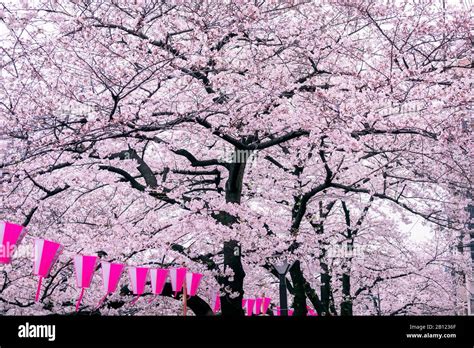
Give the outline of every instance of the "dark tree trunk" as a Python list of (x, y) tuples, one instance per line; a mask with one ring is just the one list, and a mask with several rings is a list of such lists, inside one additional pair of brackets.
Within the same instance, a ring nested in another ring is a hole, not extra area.
[[(241, 200), (242, 189), (243, 179), (246, 163), (231, 163), (229, 169), (229, 177), (226, 183), (225, 191), (226, 197), (226, 202), (240, 204)], [(234, 156), (239, 156), (238, 154)]]
[(322, 303), (315, 290), (311, 287), (309, 283), (305, 280), (304, 286), (305, 288), (305, 293), (307, 297), (314, 307), (319, 315), (324, 312), (324, 307)]
[(222, 316), (243, 316), (244, 312), (242, 307), (243, 291), (243, 283), (245, 275), (241, 261), (241, 252), (239, 244), (235, 239), (224, 243), (224, 270), (228, 267), (232, 269), (234, 273), (232, 282), (228, 277), (220, 277), (220, 285), (227, 289), (238, 293), (237, 297), (232, 298), (228, 295), (221, 297)]
[(296, 260), (290, 269), (290, 275), (293, 283), (294, 299), (293, 305), (294, 311), (294, 316), (306, 316), (307, 314), (306, 298), (305, 289), (305, 280), (302, 273), (300, 265), (300, 261)]
[(352, 308), (352, 300), (350, 292), (350, 275), (344, 273), (342, 277), (342, 288), (343, 300), (341, 303), (341, 316), (351, 316), (353, 315)]
[(320, 314), (323, 315), (330, 315), (331, 289), (331, 275), (329, 274), (329, 270), (327, 264), (321, 261), (320, 264), (322, 270), (321, 277), (321, 284), (320, 288), (321, 296), (321, 300), (324, 310), (324, 312)]
[[(241, 249), (238, 241), (231, 240), (224, 243), (224, 271), (228, 267), (232, 270), (234, 274), (231, 281), (228, 277), (218, 277), (219, 284), (225, 289), (229, 289), (231, 292), (239, 294), (235, 297), (232, 297), (227, 294), (221, 297), (222, 316), (243, 316), (244, 312), (242, 306), (243, 292), (243, 283), (245, 276), (241, 260)], [(226, 202), (231, 203), (240, 204), (242, 191), (243, 180), (246, 164), (247, 157), (241, 155), (238, 149), (234, 148), (233, 162), (228, 166), (229, 176), (225, 186), (225, 190)], [(225, 212), (220, 212), (220, 217), (219, 221), (225, 225), (230, 227), (237, 222), (236, 218)]]

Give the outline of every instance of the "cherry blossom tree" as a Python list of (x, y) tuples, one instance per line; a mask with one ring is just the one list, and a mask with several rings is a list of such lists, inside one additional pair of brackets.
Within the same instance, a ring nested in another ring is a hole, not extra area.
[[(471, 188), (469, 151), (471, 147), (470, 114), (472, 103), (472, 19), (469, 9), (460, 4), (398, 1), (392, 3), (363, 1), (305, 2), (135, 1), (41, 1), (0, 4), (1, 61), (0, 110), (2, 159), (1, 218), (22, 223), (30, 229), (24, 244), (39, 236), (60, 241), (66, 250), (48, 279), (39, 305), (31, 299), (34, 285), (29, 255), (19, 253), (12, 264), (1, 269), (0, 310), (9, 314), (73, 312), (77, 291), (73, 282), (71, 256), (76, 253), (98, 254), (102, 259), (156, 267), (184, 266), (206, 274), (199, 295), (188, 300), (195, 315), (212, 315), (208, 293), (220, 290), (223, 315), (242, 315), (242, 297), (267, 295), (278, 306), (278, 283), (273, 265), (283, 259), (293, 262), (288, 277), (295, 315), (305, 315), (309, 304), (322, 315), (451, 313), (456, 310), (457, 296), (452, 290), (453, 276), (462, 287), (469, 261), (455, 249), (466, 230), (466, 194)], [(124, 276), (120, 291), (96, 310), (103, 314), (177, 314), (180, 307), (167, 285), (163, 298), (151, 304), (144, 300), (128, 307), (130, 291)], [(399, 225), (418, 218), (434, 232), (427, 243), (413, 242)], [(98, 276), (80, 311), (93, 312), (100, 295)]]

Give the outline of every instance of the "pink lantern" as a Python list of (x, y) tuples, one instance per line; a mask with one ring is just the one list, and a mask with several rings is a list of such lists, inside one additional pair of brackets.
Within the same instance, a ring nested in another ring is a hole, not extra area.
[(315, 309), (310, 308), (312, 307), (307, 306), (307, 316), (318, 316), (318, 315)]
[(212, 294), (211, 298), (212, 298), (211, 302), (211, 306), (213, 311), (213, 313), (215, 313), (219, 311), (221, 306), (220, 298), (220, 294), (219, 291), (214, 291)]
[(170, 270), (171, 285), (176, 297), (177, 293), (181, 291), (186, 277), (186, 268), (175, 268)]
[(102, 260), (101, 265), (102, 270), (103, 288), (105, 294), (100, 301), (97, 307), (101, 307), (100, 306), (108, 295), (109, 294), (115, 292), (117, 287), (123, 270), (125, 265), (117, 263), (110, 263)]
[(270, 305), (271, 299), (272, 298), (264, 297), (263, 300), (262, 309), (262, 313), (265, 314), (266, 314)]
[(202, 274), (196, 273), (187, 273), (186, 276), (186, 286), (187, 294), (190, 296), (195, 296), (200, 283), (200, 281), (203, 276)]
[(155, 295), (159, 295), (162, 293), (169, 271), (166, 269), (150, 269), (152, 290)]
[(138, 299), (138, 297), (144, 293), (147, 277), (148, 272), (149, 268), (145, 267), (128, 267), (129, 274), (131, 282), (132, 290), (136, 297), (131, 303), (135, 303)]
[(243, 299), (242, 303), (243, 307), (246, 311), (246, 315), (249, 316), (253, 315), (254, 313), (255, 299), (249, 298), (247, 299)]
[(26, 228), (24, 226), (15, 224), (8, 222), (0, 222), (0, 264), (7, 264), (11, 262), (11, 258), (15, 250), (16, 245), (20, 243), (26, 232)]
[(51, 241), (43, 239), (36, 239), (34, 247), (34, 274), (40, 277), (39, 280), (36, 294), (35, 299), (36, 303), (39, 299), (40, 291), (41, 289), (42, 279), (48, 276), (51, 269), (53, 265), (57, 259), (62, 249), (61, 244)]
[(262, 298), (256, 298), (255, 301), (255, 313), (256, 315), (260, 315), (262, 310), (262, 306), (263, 300)]
[(80, 294), (76, 304), (76, 311), (78, 311), (81, 302), (84, 294), (85, 289), (90, 287), (90, 286), (98, 257), (96, 256), (86, 256), (76, 255), (74, 258), (74, 264), (76, 275), (76, 282), (77, 286), (81, 288)]
[[(150, 269), (151, 280), (152, 290), (153, 294), (156, 296), (161, 294), (165, 285), (168, 275), (169, 271), (166, 269)], [(148, 302), (152, 302), (154, 298), (153, 298)]]

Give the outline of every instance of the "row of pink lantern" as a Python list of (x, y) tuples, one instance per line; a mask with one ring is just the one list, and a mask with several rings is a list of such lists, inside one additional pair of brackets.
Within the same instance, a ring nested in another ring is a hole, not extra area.
[[(244, 298), (242, 301), (242, 306), (247, 316), (266, 314), (270, 304), (271, 299), (267, 297), (261, 298)], [(307, 305), (307, 316), (318, 316), (317, 312), (313, 309)], [(273, 316), (281, 316), (281, 311), (280, 307), (275, 307), (273, 310)], [(295, 310), (292, 309), (288, 309), (288, 316), (292, 316)]]
[[(311, 308), (312, 307), (307, 306), (307, 316), (318, 316), (317, 311)], [(279, 307), (275, 307), (273, 310), (273, 315), (276, 316), (281, 316), (281, 308)], [(288, 309), (288, 316), (292, 316), (294, 312), (294, 309), (290, 309), (292, 308)]]
[(267, 310), (268, 310), (271, 300), (271, 299), (267, 297), (262, 297), (264, 298), (246, 298), (242, 299), (242, 306), (245, 311), (245, 314), (248, 316), (264, 314), (266, 314)]
[[(132, 303), (136, 302), (140, 295), (144, 294), (148, 273), (150, 273), (153, 296), (150, 302), (157, 296), (161, 294), (169, 275), (172, 289), (176, 295), (183, 290), (183, 284), (188, 296), (195, 296), (203, 274), (187, 272), (187, 268), (161, 269), (142, 267), (130, 267), (128, 269), (133, 294), (136, 296)], [(39, 277), (35, 300), (39, 300), (42, 282), (43, 278), (47, 277), (62, 250), (62, 245), (56, 242), (43, 239), (36, 239), (34, 246), (34, 274)], [(8, 222), (0, 222), (0, 245), (2, 249), (0, 253), (0, 263), (6, 264), (11, 262), (11, 258), (15, 249), (15, 246), (19, 244), (26, 233), (26, 227)], [(90, 287), (99, 256), (77, 255), (73, 258), (76, 277), (76, 285), (81, 289), (76, 305), (76, 311), (79, 309), (85, 290)], [(105, 294), (98, 303), (99, 308), (108, 295), (116, 291), (124, 268), (124, 264), (101, 261), (103, 288)], [(248, 298), (241, 300), (247, 316), (266, 314), (271, 301), (267, 296), (262, 298)], [(213, 292), (211, 306), (214, 313), (220, 310), (220, 297), (218, 292)], [(308, 308), (308, 316), (318, 315), (314, 309)], [(277, 316), (281, 315), (280, 308), (276, 307), (272, 312)], [(288, 309), (288, 316), (293, 315), (293, 309)]]
[[(160, 269), (128, 266), (128, 270), (132, 292), (136, 296), (132, 303), (135, 303), (138, 299), (145, 291), (146, 284), (149, 272), (151, 277), (152, 293), (156, 296), (161, 294), (169, 274), (171, 282), (171, 286), (176, 296), (183, 289), (183, 285), (185, 284), (188, 296), (195, 296), (203, 275), (198, 273), (189, 273), (186, 268)], [(41, 239), (35, 240), (35, 274), (40, 276), (36, 298), (38, 302), (41, 283), (41, 279), (47, 276), (61, 249), (61, 244)], [(81, 289), (79, 297), (76, 304), (76, 311), (78, 310), (84, 294), (85, 289), (89, 288), (95, 271), (98, 256), (79, 255), (74, 256), (74, 265), (76, 277), (76, 284)], [(105, 294), (100, 301), (98, 306), (100, 306), (108, 295), (116, 291), (122, 272), (125, 267), (124, 264), (101, 261), (103, 288)], [(41, 264), (40, 270), (38, 273), (36, 264)]]
[[(151, 277), (152, 293), (156, 296), (161, 294), (169, 275), (172, 289), (176, 295), (182, 291), (184, 284), (186, 293), (189, 297), (196, 295), (203, 274), (187, 272), (187, 268), (160, 269), (144, 267), (135, 267), (129, 266), (128, 270), (132, 291), (135, 296), (133, 303), (144, 293), (149, 272)], [(43, 278), (48, 277), (50, 271), (63, 249), (60, 243), (43, 239), (36, 239), (34, 245), (34, 260), (33, 273), (39, 277), (35, 300), (39, 300)], [(74, 265), (77, 287), (81, 289), (76, 305), (76, 311), (79, 309), (85, 290), (90, 287), (99, 256), (77, 255), (74, 258)], [(2, 250), (0, 254), (0, 263), (10, 263), (16, 245), (18, 245), (26, 232), (25, 227), (8, 222), (0, 222), (0, 239)], [(124, 264), (101, 261), (103, 288), (105, 294), (101, 299), (98, 306), (100, 306), (108, 295), (115, 292), (125, 266)], [(220, 299), (214, 299), (213, 309), (217, 311), (220, 307)]]

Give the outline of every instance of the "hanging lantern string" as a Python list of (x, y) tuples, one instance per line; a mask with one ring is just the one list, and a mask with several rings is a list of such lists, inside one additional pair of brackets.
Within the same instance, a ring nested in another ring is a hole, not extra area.
[(186, 316), (187, 314), (187, 291), (186, 280), (183, 285), (183, 315)]
[(100, 308), (100, 307), (103, 303), (108, 295), (109, 294), (105, 294), (100, 300), (96, 308), (96, 310)]
[(158, 296), (155, 294), (155, 296), (154, 294), (148, 302), (149, 304), (153, 302)]
[(82, 287), (81, 290), (79, 297), (76, 304), (76, 313), (79, 309), (79, 307), (82, 300), (84, 294), (85, 288)]
[(35, 298), (35, 302), (38, 302), (40, 294), (41, 288), (43, 277), (40, 276), (39, 279), (38, 283), (37, 290)]
[(141, 295), (136, 295), (136, 297), (130, 302), (130, 306), (131, 305), (135, 304), (140, 296)]

